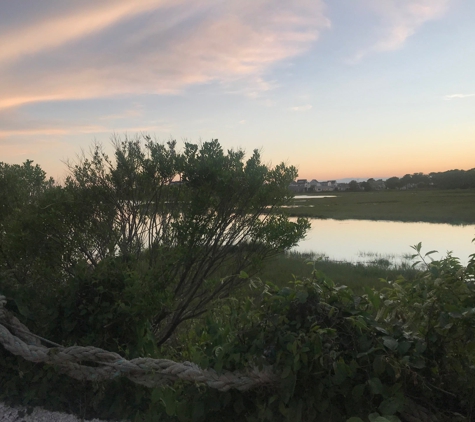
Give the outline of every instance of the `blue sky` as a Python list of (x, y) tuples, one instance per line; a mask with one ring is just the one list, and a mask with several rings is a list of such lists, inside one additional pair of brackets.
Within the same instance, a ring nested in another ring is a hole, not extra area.
[(276, 164), (282, 161), (298, 166), (301, 177), (323, 179), (387, 177), (409, 173), (475, 168), (475, 2), (460, 0), (292, 0), (225, 1), (221, 0), (127, 0), (81, 1), (47, 0), (15, 2), (0, 0), (0, 161), (17, 164), (31, 158), (57, 179), (65, 175), (64, 161), (85, 150), (96, 140), (108, 146), (111, 135), (147, 133), (164, 142), (171, 138), (198, 142), (217, 137), (225, 148), (261, 149), (265, 161)]

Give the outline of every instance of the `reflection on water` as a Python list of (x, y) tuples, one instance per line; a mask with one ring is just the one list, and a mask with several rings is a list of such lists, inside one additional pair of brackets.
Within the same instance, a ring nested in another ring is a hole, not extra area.
[(338, 197), (335, 195), (297, 195), (292, 198), (297, 199), (311, 199), (328, 198), (333, 198)]
[(467, 264), (469, 255), (475, 252), (475, 243), (471, 242), (475, 235), (475, 225), (459, 226), (445, 224), (380, 221), (354, 220), (311, 219), (311, 228), (306, 237), (294, 250), (301, 252), (313, 252), (327, 256), (329, 259), (339, 261), (366, 262), (379, 257), (386, 257), (395, 263), (402, 262), (404, 255), (415, 253), (409, 246), (422, 242), (422, 249), (423, 253), (436, 249), (439, 253), (431, 255), (434, 259), (439, 259), (445, 256), (448, 251), (452, 251), (454, 256), (458, 257), (463, 264)]

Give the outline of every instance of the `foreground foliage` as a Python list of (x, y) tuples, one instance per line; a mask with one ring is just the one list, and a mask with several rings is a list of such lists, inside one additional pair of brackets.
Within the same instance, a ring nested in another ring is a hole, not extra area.
[[(22, 361), (1, 350), (2, 371), (0, 375), (1, 397), (14, 399), (17, 394), (26, 404), (47, 403), (79, 410), (80, 403), (71, 400), (72, 392), (92, 414), (118, 418), (126, 415), (135, 420), (223, 421), (227, 420), (391, 422), (398, 421), (470, 421), (474, 418), (475, 374), (475, 258), (473, 254), (467, 267), (460, 266), (459, 260), (449, 255), (441, 261), (433, 262), (421, 256), (419, 244), (416, 255), (426, 260), (426, 268), (411, 283), (401, 277), (388, 283), (382, 292), (367, 288), (365, 294), (355, 295), (348, 287), (336, 285), (316, 269), (312, 278), (292, 281), (287, 287), (278, 288), (268, 283), (260, 286), (261, 294), (245, 300), (229, 298), (221, 301), (203, 319), (190, 322), (174, 343), (160, 350), (150, 347), (149, 354), (196, 362), (203, 367), (232, 370), (272, 366), (282, 379), (279, 384), (253, 391), (219, 393), (203, 386), (177, 383), (173, 386), (149, 390), (121, 380), (95, 385), (78, 385), (55, 372), (54, 368), (39, 368)], [(116, 305), (112, 303), (106, 305), (92, 302), (85, 316), (106, 319)], [(113, 333), (97, 325), (81, 335), (94, 342), (94, 337)], [(74, 323), (76, 318), (63, 313), (60, 324)], [(79, 327), (73, 327), (69, 333), (79, 335)], [(135, 346), (131, 342), (130, 349), (121, 351), (127, 356)], [(122, 329), (129, 328), (121, 321)]]
[(302, 237), (309, 224), (304, 220), (293, 223), (279, 211), (290, 199), (287, 186), (296, 169), (282, 165), (272, 168), (262, 165), (257, 151), (245, 163), (242, 151), (224, 153), (216, 140), (199, 146), (187, 144), (183, 153), (176, 152), (174, 143), (159, 145), (148, 139), (145, 147), (137, 140), (118, 142), (113, 161), (97, 147), (91, 157), (71, 166), (72, 174), (63, 187), (56, 185), (37, 167), (28, 162), (21, 166), (0, 165), (0, 195), (7, 200), (0, 213), (0, 292), (8, 296), (8, 306), (33, 332), (65, 346), (91, 345), (119, 353), (128, 359), (141, 356), (186, 360), (217, 370), (243, 371), (271, 366), (280, 379), (277, 384), (247, 392), (231, 391), (221, 393), (196, 384), (180, 382), (161, 388), (147, 389), (123, 379), (100, 383), (78, 382), (60, 374), (54, 367), (29, 363), (0, 348), (0, 400), (75, 412), (82, 416), (145, 421), (336, 421), (356, 422), (471, 421), (475, 416), (475, 254), (465, 268), (452, 255), (433, 263), (416, 244), (414, 258), (420, 259), (424, 270), (410, 273), (411, 278), (395, 277), (353, 290), (321, 273), (317, 262), (309, 276), (296, 278), (288, 283), (264, 283), (252, 276), (267, 258), (281, 254)]

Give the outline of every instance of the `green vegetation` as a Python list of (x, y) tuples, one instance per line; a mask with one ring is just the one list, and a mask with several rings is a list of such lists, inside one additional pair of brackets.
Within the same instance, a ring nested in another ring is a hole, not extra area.
[(337, 197), (331, 198), (317, 198), (309, 196), (305, 199), (295, 199), (293, 205), (289, 210), (291, 216), (304, 216), (312, 218), (351, 219), (382, 220), (443, 223), (458, 224), (475, 224), (475, 190), (471, 189), (465, 190), (421, 190), (354, 192), (331, 192)]
[[(2, 165), (1, 193), (6, 205), (0, 224), (0, 274), (5, 277), (3, 291), (14, 295), (35, 296), (47, 307), (47, 301), (62, 302), (69, 300), (74, 308), (66, 312), (87, 312), (82, 307), (92, 299), (103, 296), (106, 302), (115, 308), (109, 314), (118, 330), (119, 315), (126, 309), (134, 315), (148, 335), (155, 338), (157, 347), (167, 341), (182, 323), (203, 314), (215, 299), (226, 296), (243, 282), (239, 275), (243, 271), (253, 274), (262, 261), (295, 245), (304, 235), (309, 225), (305, 218), (292, 222), (278, 210), (292, 199), (286, 187), (296, 176), (296, 169), (281, 164), (271, 169), (262, 163), (257, 150), (244, 162), (244, 151), (223, 151), (217, 140), (197, 145), (186, 143), (183, 153), (176, 151), (175, 141), (163, 146), (146, 137), (115, 142), (115, 157), (111, 160), (97, 145), (90, 156), (70, 165), (71, 173), (62, 187), (46, 180), (43, 173), (28, 162), (21, 166)], [(101, 345), (118, 351), (129, 343), (129, 337), (118, 335)], [(64, 286), (75, 284), (77, 298), (66, 299)]]
[(386, 180), (386, 186), (390, 189), (422, 187), (423, 188), (432, 187), (442, 189), (471, 189), (475, 188), (475, 168), (466, 171), (456, 169), (443, 172), (435, 172), (428, 174), (419, 173), (407, 174), (401, 178), (396, 177), (392, 177)]
[(392, 190), (397, 189), (425, 189), (429, 188), (434, 189), (475, 189), (475, 168), (466, 171), (456, 169), (443, 172), (433, 172), (429, 174), (418, 173), (406, 174), (402, 178), (396, 177), (390, 177), (383, 182), (381, 179), (377, 181), (371, 178), (364, 182), (359, 182), (352, 180), (349, 184), (349, 191), (367, 191), (380, 190), (381, 184), (387, 188)]
[(293, 201), (287, 187), (296, 174), (295, 169), (281, 164), (272, 169), (262, 164), (257, 151), (245, 162), (242, 151), (223, 152), (217, 140), (199, 145), (186, 144), (183, 153), (176, 151), (174, 142), (162, 146), (148, 139), (117, 141), (113, 160), (96, 147), (92, 156), (71, 165), (71, 175), (63, 186), (55, 185), (38, 166), (0, 164), (0, 196), (4, 201), (0, 217), (0, 292), (8, 297), (7, 306), (32, 332), (62, 345), (97, 346), (120, 354), (126, 358), (147, 357), (192, 362), (206, 369), (246, 372), (271, 368), (279, 382), (249, 391), (219, 392), (203, 385), (181, 381), (158, 388), (146, 388), (119, 377), (104, 382), (79, 382), (62, 375), (57, 367), (28, 362), (0, 347), (0, 400), (73, 412), (85, 418), (96, 417), (140, 421), (259, 421), (374, 422), (451, 421), (470, 422), (475, 416), (475, 253), (465, 268), (452, 256), (431, 263), (430, 252), (424, 256), (418, 244), (413, 257), (421, 261), (419, 271), (404, 265), (393, 269), (385, 259), (378, 259), (370, 266), (334, 263), (285, 252), (303, 236), (309, 224), (304, 218), (292, 223), (281, 211)]
[(294, 276), (298, 278), (310, 278), (315, 270), (329, 278), (337, 285), (345, 285), (350, 288), (356, 293), (363, 294), (366, 287), (370, 287), (379, 290), (388, 284), (383, 280), (394, 280), (401, 276), (405, 277), (408, 280), (413, 280), (419, 272), (409, 264), (392, 266), (389, 259), (381, 259), (372, 263), (368, 264), (345, 262), (335, 262), (330, 260), (322, 259), (312, 254), (299, 253), (295, 252), (286, 252), (272, 258), (266, 263), (264, 267), (258, 274), (261, 280), (265, 282), (270, 282), (282, 288), (287, 286), (289, 281), (290, 277)]

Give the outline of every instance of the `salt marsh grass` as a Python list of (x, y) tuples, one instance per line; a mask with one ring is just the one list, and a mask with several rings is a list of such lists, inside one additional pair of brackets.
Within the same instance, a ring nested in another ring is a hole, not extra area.
[(341, 261), (337, 262), (330, 260), (326, 255), (309, 252), (287, 252), (276, 256), (267, 263), (258, 275), (264, 281), (268, 281), (282, 287), (294, 278), (311, 277), (314, 270), (324, 274), (337, 284), (348, 286), (357, 293), (362, 293), (365, 286), (379, 289), (387, 285), (382, 279), (390, 281), (394, 280), (401, 275), (408, 279), (413, 279), (418, 271), (413, 268), (410, 261), (394, 262), (391, 257), (365, 252), (371, 259), (365, 263), (360, 263)]
[(334, 197), (307, 196), (304, 200), (299, 194), (299, 199), (293, 203), (298, 206), (287, 211), (293, 216), (303, 216), (315, 218), (382, 220), (460, 224), (475, 224), (475, 189), (433, 190), (384, 191), (364, 192), (337, 192)]

